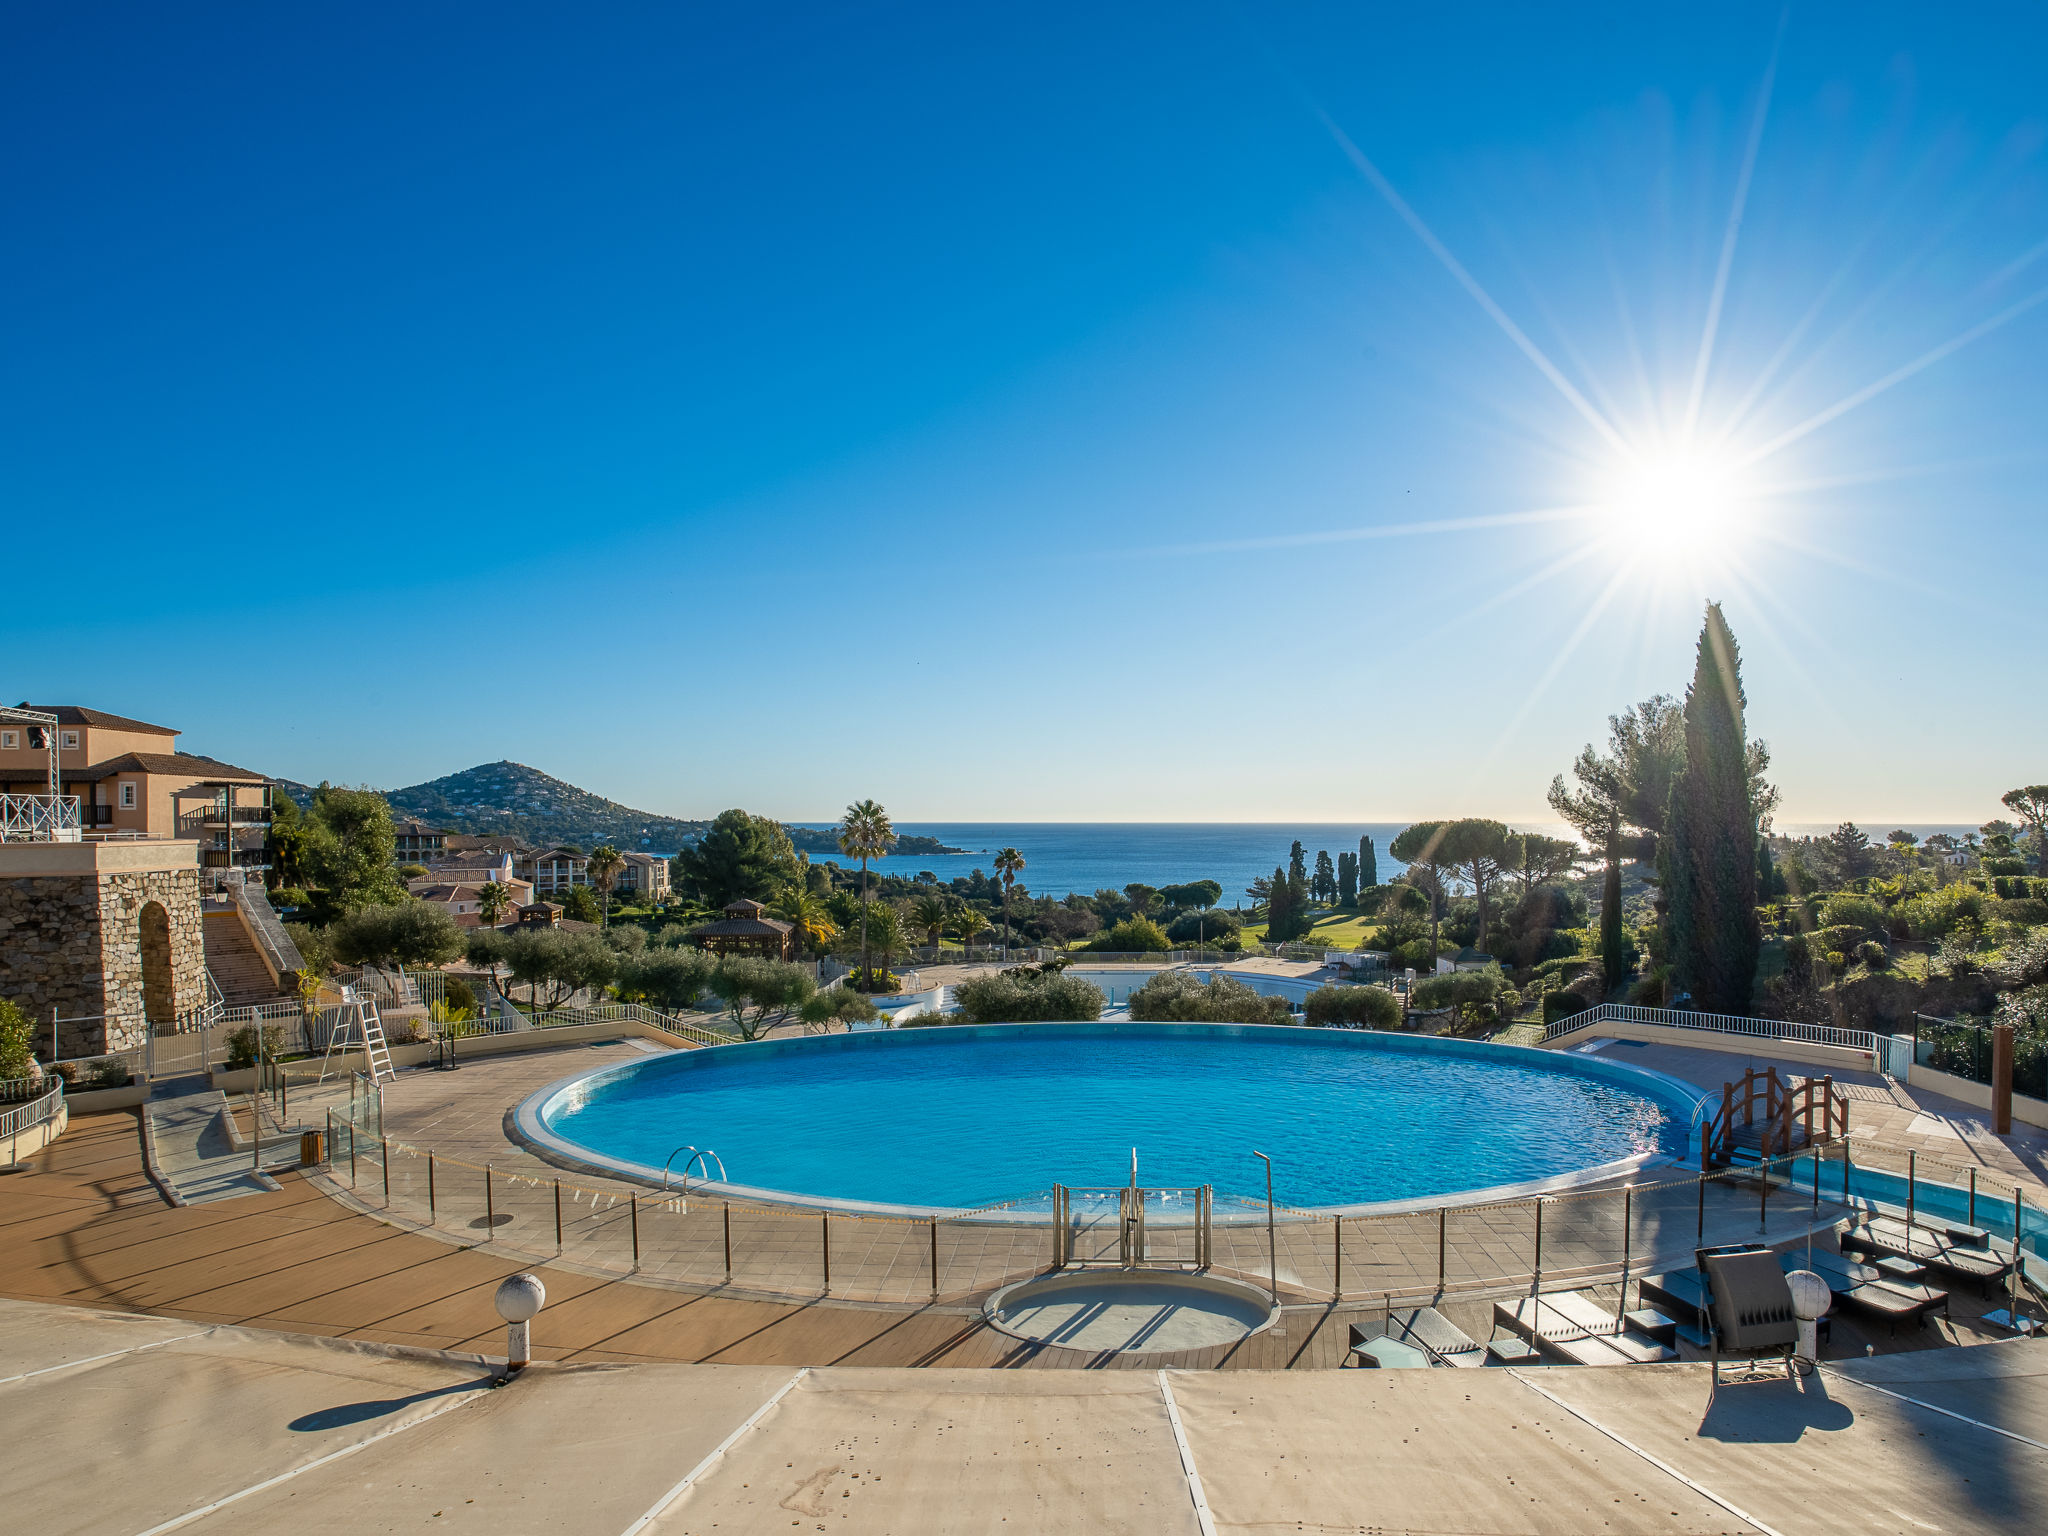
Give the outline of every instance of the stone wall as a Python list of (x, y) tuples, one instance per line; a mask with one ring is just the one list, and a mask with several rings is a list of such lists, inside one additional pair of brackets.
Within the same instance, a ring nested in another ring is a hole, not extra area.
[(207, 993), (198, 875), (190, 844), (111, 845), (7, 845), (0, 861), (0, 995), (20, 1006), (41, 1026), (35, 1046), (39, 1058), (50, 1059), (49, 1023), (54, 1009), (60, 1020), (58, 1054), (67, 1059), (145, 1045), (148, 1013), (141, 936), (141, 915), (151, 901), (163, 906), (168, 934), (168, 975), (157, 978), (153, 1011), (174, 1015), (204, 1006)]

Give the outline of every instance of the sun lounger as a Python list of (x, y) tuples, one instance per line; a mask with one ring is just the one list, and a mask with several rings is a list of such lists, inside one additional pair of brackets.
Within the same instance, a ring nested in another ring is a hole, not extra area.
[(1629, 1357), (1632, 1363), (1659, 1363), (1677, 1359), (1674, 1351), (1653, 1340), (1632, 1335), (1619, 1319), (1585, 1293), (1563, 1293), (1543, 1297), (1548, 1309)]
[(1435, 1309), (1426, 1307), (1392, 1312), (1384, 1322), (1351, 1326), (1351, 1350), (1354, 1355), (1378, 1338), (1385, 1337), (1423, 1352), (1432, 1364), (1462, 1368), (1475, 1368), (1484, 1364), (1485, 1347), (1466, 1335)]
[(1804, 1253), (1797, 1249), (1779, 1255), (1780, 1267), (1786, 1272), (1808, 1268), (1827, 1281), (1835, 1303), (1884, 1318), (1895, 1332), (1900, 1321), (1911, 1319), (1917, 1327), (1930, 1311), (1941, 1310), (1946, 1316), (1949, 1303), (1948, 1293), (1922, 1283), (1894, 1280), (1873, 1268), (1824, 1252)]
[(1697, 1270), (1683, 1270), (1642, 1277), (1638, 1282), (1640, 1299), (1676, 1321), (1679, 1336), (1703, 1348), (1707, 1345), (1708, 1326), (1706, 1286)]
[(1998, 1244), (1982, 1247), (1959, 1245), (1944, 1235), (1917, 1226), (1909, 1230), (1903, 1222), (1881, 1218), (1846, 1227), (1838, 1239), (1844, 1251), (1907, 1257), (1928, 1267), (1988, 1285), (2004, 1278), (2012, 1270), (2012, 1262)]
[(1611, 1340), (1589, 1333), (1585, 1327), (1557, 1311), (1548, 1299), (1530, 1297), (1494, 1304), (1495, 1325), (1525, 1339), (1547, 1358), (1569, 1364), (1596, 1366), (1624, 1365), (1638, 1363)]

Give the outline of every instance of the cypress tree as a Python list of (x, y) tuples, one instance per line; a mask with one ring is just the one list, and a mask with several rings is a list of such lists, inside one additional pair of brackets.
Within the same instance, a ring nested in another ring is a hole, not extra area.
[(1292, 890), (1285, 871), (1277, 865), (1272, 877), (1268, 905), (1268, 942), (1281, 943), (1291, 936), (1292, 913)]
[(1611, 823), (1607, 833), (1602, 888), (1602, 905), (1599, 942), (1605, 983), (1610, 990), (1619, 986), (1631, 967), (1624, 930), (1621, 890), (1620, 834), (1618, 824)]
[(1660, 856), (1674, 991), (1689, 993), (1693, 1009), (1741, 1015), (1750, 1009), (1761, 940), (1756, 912), (1757, 820), (1750, 792), (1739, 651), (1718, 604), (1708, 604), (1697, 648), (1695, 674), (1684, 704), (1686, 761), (1673, 785)]
[(1301, 889), (1305, 889), (1307, 882), (1307, 868), (1305, 851), (1303, 845), (1298, 839), (1292, 843), (1288, 864), (1287, 877), (1290, 883)]
[(1358, 856), (1345, 850), (1337, 855), (1336, 875), (1339, 901), (1342, 906), (1351, 907), (1356, 905), (1358, 892)]
[(1335, 901), (1337, 893), (1337, 879), (1331, 858), (1327, 850), (1319, 850), (1316, 856), (1313, 884), (1316, 897), (1322, 900)]
[(1358, 860), (1358, 885), (1361, 890), (1378, 885), (1374, 839), (1369, 836), (1362, 836), (1360, 840)]

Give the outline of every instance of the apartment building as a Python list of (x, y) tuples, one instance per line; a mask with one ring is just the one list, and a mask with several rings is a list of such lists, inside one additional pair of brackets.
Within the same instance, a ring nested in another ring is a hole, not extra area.
[[(53, 714), (62, 795), (79, 798), (81, 831), (90, 838), (196, 839), (203, 868), (261, 869), (271, 810), (271, 785), (265, 775), (176, 749), (177, 730), (81, 706), (22, 703), (21, 708)], [(46, 795), (49, 727), (10, 721), (0, 724), (0, 793)]]

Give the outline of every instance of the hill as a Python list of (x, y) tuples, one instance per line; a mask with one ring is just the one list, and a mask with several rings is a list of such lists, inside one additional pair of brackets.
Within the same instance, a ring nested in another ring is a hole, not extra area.
[[(622, 805), (523, 764), (501, 761), (450, 774), (426, 783), (383, 792), (399, 819), (412, 817), (434, 827), (480, 835), (514, 837), (539, 848), (569, 843), (587, 850), (607, 841), (622, 849), (673, 853), (708, 827), (708, 822), (675, 819)], [(275, 784), (303, 806), (311, 801), (311, 786), (279, 779)]]

